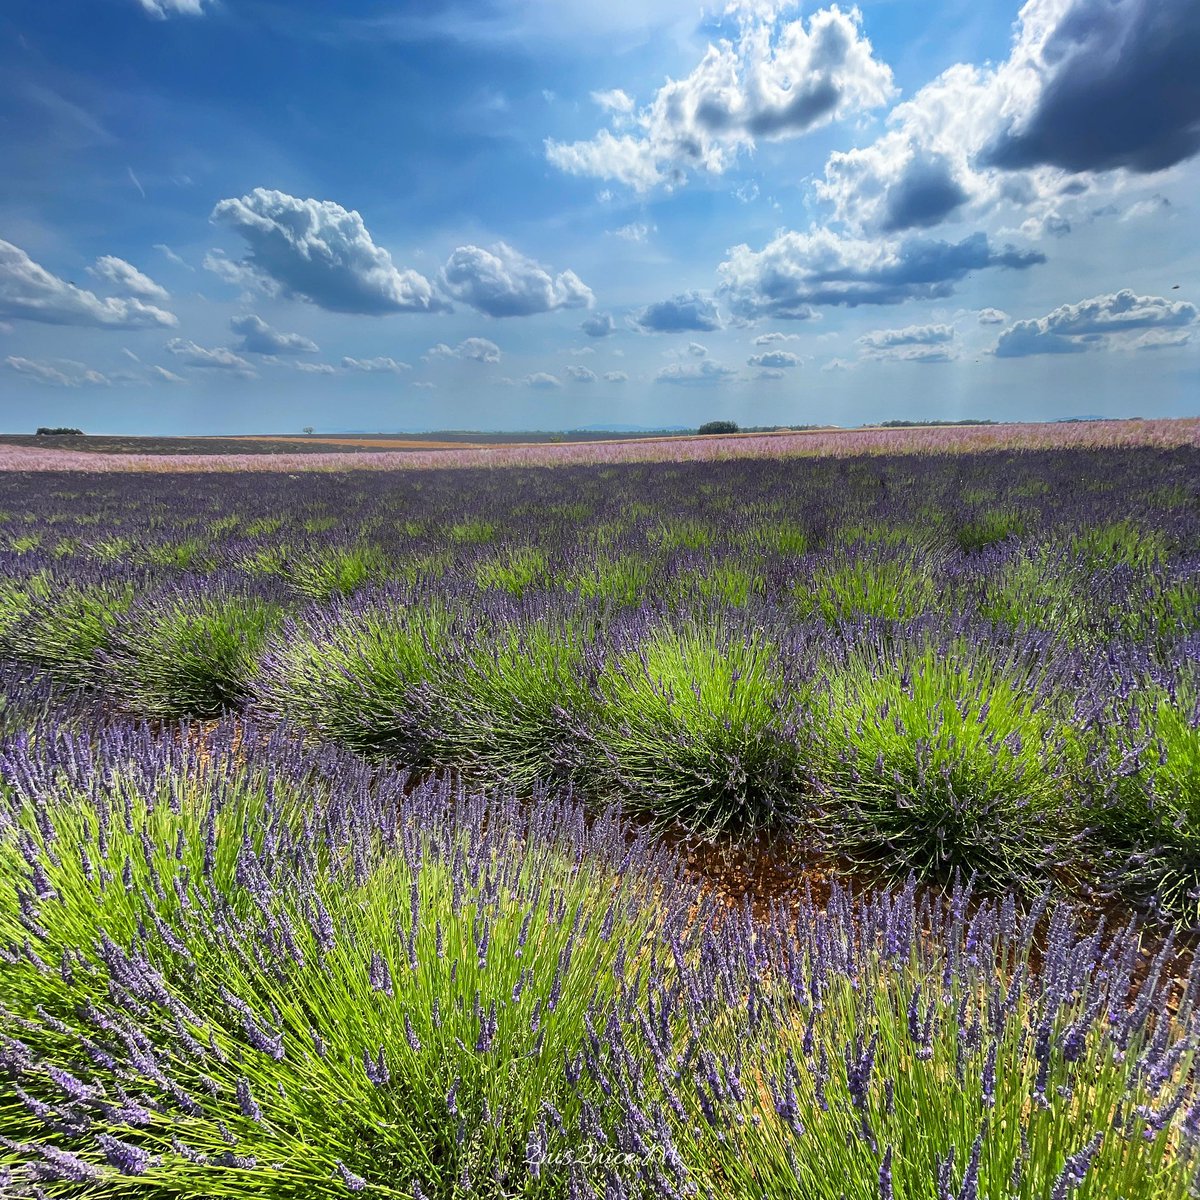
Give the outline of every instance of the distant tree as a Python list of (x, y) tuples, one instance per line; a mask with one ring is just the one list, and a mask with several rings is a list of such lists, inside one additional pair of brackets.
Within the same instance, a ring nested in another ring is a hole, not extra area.
[(736, 422), (725, 420), (713, 420), (700, 425), (698, 432), (703, 435), (714, 434), (733, 434), (739, 432), (739, 427)]
[(36, 436), (60, 436), (71, 435), (82, 436), (82, 430), (77, 428), (69, 427), (38, 427), (36, 431)]
[(302, 432), (306, 435), (311, 436), (314, 432), (314, 427), (310, 425), (303, 427)]

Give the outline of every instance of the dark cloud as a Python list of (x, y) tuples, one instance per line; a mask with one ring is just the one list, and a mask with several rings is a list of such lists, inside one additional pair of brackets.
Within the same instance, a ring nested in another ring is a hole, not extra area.
[(635, 326), (644, 332), (667, 333), (693, 331), (707, 332), (718, 330), (722, 327), (719, 313), (712, 300), (695, 291), (691, 291), (647, 306), (634, 319)]
[(956, 178), (952, 166), (944, 156), (923, 153), (909, 160), (899, 178), (888, 187), (881, 228), (885, 232), (896, 232), (916, 227), (930, 227), (938, 224), (950, 216), (969, 199), (968, 193)]
[(983, 163), (1011, 170), (1049, 164), (1076, 173), (1124, 168), (1141, 173), (1156, 172), (1195, 155), (1200, 149), (1200, 6), (1197, 0), (1074, 0), (1042, 47), (1041, 60), (1044, 82), (1031, 112), (996, 135), (982, 156)]

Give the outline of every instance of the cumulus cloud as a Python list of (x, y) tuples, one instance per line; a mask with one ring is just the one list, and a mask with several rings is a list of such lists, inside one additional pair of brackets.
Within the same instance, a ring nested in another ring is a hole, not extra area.
[(586, 335), (596, 338), (606, 337), (615, 332), (616, 327), (612, 316), (606, 313), (595, 313), (590, 315), (581, 323), (580, 328)]
[(708, 352), (707, 347), (695, 342), (690, 342), (687, 348), (688, 354), (694, 357), (705, 357)]
[(331, 201), (296, 198), (279, 191), (258, 188), (243, 197), (221, 200), (214, 208), (211, 220), (231, 227), (245, 239), (251, 251), (238, 265), (271, 282), (285, 295), (310, 302), (329, 311), (371, 315), (405, 312), (434, 312), (448, 309), (428, 279), (415, 271), (397, 269), (387, 251), (375, 244), (360, 215)]
[(627, 382), (629, 377), (625, 372), (617, 371), (606, 372), (604, 376), (605, 381), (615, 383)]
[(683, 79), (668, 81), (634, 117), (631, 103), (623, 109), (608, 105), (622, 124), (632, 124), (637, 132), (616, 134), (604, 128), (591, 139), (570, 143), (546, 140), (547, 159), (564, 172), (622, 182), (642, 192), (662, 182), (677, 186), (694, 169), (720, 174), (732, 165), (741, 151), (753, 149), (758, 139), (774, 140), (797, 137), (830, 122), (886, 103), (894, 91), (890, 69), (874, 57), (870, 42), (861, 35), (859, 10), (843, 12), (835, 5), (812, 14), (808, 19), (784, 20), (777, 8), (741, 8), (738, 36), (710, 45), (701, 62)]
[(723, 326), (719, 313), (713, 301), (696, 291), (690, 291), (650, 305), (641, 310), (632, 320), (635, 327), (645, 332), (668, 333), (692, 331), (707, 332), (718, 330)]
[(341, 364), (344, 369), (364, 373), (387, 373), (399, 375), (412, 369), (410, 364), (392, 359), (384, 356), (367, 359), (348, 357), (343, 357)]
[(778, 381), (787, 377), (787, 373), (785, 370), (773, 368), (765, 368), (758, 371), (753, 378), (758, 381)]
[(295, 369), (306, 374), (332, 375), (336, 374), (336, 370), (332, 364), (326, 363), (317, 363), (298, 361), (292, 364)]
[(885, 351), (901, 347), (917, 345), (934, 345), (950, 343), (954, 340), (954, 328), (944, 324), (930, 324), (919, 326), (915, 325), (897, 329), (888, 329), (873, 331), (863, 335), (857, 341), (867, 350)]
[(777, 370), (793, 368), (801, 365), (803, 360), (796, 354), (781, 350), (774, 350), (751, 356), (747, 361), (748, 365), (769, 370)]
[(678, 362), (670, 364), (659, 371), (656, 376), (656, 382), (684, 386), (700, 386), (718, 384), (736, 376), (737, 371), (708, 358), (695, 362)]
[(735, 315), (750, 319), (762, 316), (790, 319), (811, 317), (811, 305), (890, 305), (913, 299), (946, 298), (970, 272), (992, 267), (1023, 269), (1046, 260), (1040, 252), (1020, 251), (1010, 246), (995, 250), (984, 233), (976, 233), (957, 243), (914, 237), (876, 240), (842, 236), (824, 227), (805, 233), (785, 231), (757, 253), (745, 245), (735, 246), (718, 269), (723, 281), (719, 290), (727, 296)]
[(621, 89), (617, 88), (608, 90), (594, 91), (590, 93), (592, 100), (603, 109), (616, 114), (629, 114), (633, 111), (635, 104), (634, 99)]
[(249, 378), (255, 377), (256, 373), (250, 362), (227, 348), (207, 348), (199, 345), (193, 341), (180, 338), (172, 338), (166, 345), (167, 350), (187, 365), (204, 369), (227, 370)]
[(318, 352), (319, 348), (313, 341), (299, 334), (278, 332), (255, 314), (232, 318), (229, 326), (234, 333), (241, 335), (241, 340), (236, 349), (241, 352), (263, 355), (292, 355)]
[(651, 226), (641, 222), (634, 222), (625, 225), (613, 231), (614, 235), (624, 240), (634, 243), (644, 243), (652, 232), (655, 232), (657, 227)]
[(471, 337), (460, 342), (453, 348), (444, 343), (438, 343), (427, 352), (425, 358), (457, 358), (491, 364), (498, 363), (503, 355), (497, 344), (487, 338)]
[(110, 284), (124, 294), (164, 302), (169, 301), (169, 294), (164, 288), (126, 261), (114, 256), (101, 256), (93, 266), (87, 268), (88, 273), (94, 277)]
[(501, 242), (487, 249), (471, 245), (459, 247), (453, 252), (441, 273), (441, 283), (447, 294), (492, 317), (524, 316), (566, 308), (588, 308), (593, 304), (593, 294), (573, 271), (567, 270), (553, 276), (548, 269)]
[(537, 372), (527, 375), (521, 382), (526, 386), (534, 389), (545, 390), (551, 390), (561, 388), (563, 383), (555, 375), (544, 372)]
[(775, 331), (771, 331), (758, 335), (754, 340), (754, 345), (759, 346), (767, 346), (794, 340), (800, 340), (802, 335), (796, 334), (792, 334)]
[(1008, 200), (1024, 208), (1038, 204), (1039, 233), (1065, 235), (1070, 224), (1058, 208), (1058, 197), (1084, 191), (1063, 180), (1122, 169), (1139, 174), (1158, 171), (1200, 153), (1200, 88), (1196, 83), (1195, 63), (1200, 60), (1200, 9), (1193, 0), (1029, 0), (1020, 13), (1008, 59), (993, 68), (956, 64), (888, 114), (889, 130), (869, 146), (830, 155), (818, 193), (833, 204), (837, 217), (856, 229), (884, 233), (930, 226), (965, 214), (977, 215)]
[(9, 242), (0, 240), (0, 316), (55, 325), (127, 329), (177, 326), (178, 322), (174, 314), (135, 298), (102, 298), (56, 276), (35, 262), (22, 250)]
[(981, 325), (998, 324), (1004, 324), (1010, 319), (1008, 314), (1002, 310), (992, 307), (988, 307), (978, 311), (978, 320)]
[(206, 0), (136, 0), (144, 12), (151, 16), (161, 19), (176, 15), (191, 16), (201, 16), (206, 10)]
[(598, 377), (595, 372), (585, 366), (575, 364), (571, 364), (566, 367), (566, 374), (572, 381), (580, 383), (593, 383), (597, 381)]
[[(1188, 337), (1179, 330), (1197, 323), (1200, 313), (1194, 304), (1150, 296), (1138, 296), (1130, 289), (1061, 306), (1044, 317), (1020, 321), (1003, 331), (993, 352), (996, 357), (1007, 358), (1046, 354), (1071, 354), (1106, 348), (1135, 348), (1179, 344)], [(1132, 339), (1124, 336), (1129, 334), (1141, 335)]]
[(37, 382), (57, 387), (106, 386), (111, 382), (106, 376), (79, 363), (68, 360), (56, 360), (52, 363), (18, 356), (9, 356), (4, 359), (4, 364), (8, 369)]
[(865, 358), (881, 361), (895, 362), (938, 363), (952, 361), (958, 357), (954, 327), (944, 324), (928, 324), (872, 331), (859, 337), (858, 342)]

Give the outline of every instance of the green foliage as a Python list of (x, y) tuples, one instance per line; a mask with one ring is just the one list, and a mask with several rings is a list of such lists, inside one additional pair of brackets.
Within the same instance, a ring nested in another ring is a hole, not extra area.
[(22, 619), (8, 630), (7, 643), (12, 656), (38, 665), (57, 681), (70, 686), (90, 685), (97, 681), (100, 653), (108, 649), (113, 626), (133, 601), (136, 591), (131, 583), (106, 582), (92, 585), (62, 584), (40, 594), (32, 593)]
[(747, 837), (790, 824), (808, 807), (798, 741), (782, 717), (783, 682), (775, 663), (775, 648), (756, 632), (745, 635), (689, 627), (682, 631), (662, 629), (604, 666), (598, 682), (591, 765), (600, 786), (620, 795), (629, 810), (643, 812), (660, 824), (674, 822), (691, 831), (708, 835), (729, 831)]
[(297, 553), (289, 556), (281, 572), (290, 584), (303, 595), (320, 600), (349, 595), (370, 582), (382, 582), (387, 578), (390, 563), (384, 552), (375, 545), (353, 544), (316, 547), (303, 554)]
[(585, 630), (567, 623), (538, 623), (501, 631), (496, 638), (477, 642), (467, 652), (453, 655), (440, 671), (439, 691), (446, 715), (439, 753), (443, 760), (475, 779), (528, 795), (539, 782), (570, 779), (577, 773), (578, 741), (575, 732), (590, 707), (584, 659)]
[(541, 548), (533, 546), (518, 546), (476, 564), (474, 572), (475, 581), (481, 589), (497, 588), (507, 591), (519, 597), (531, 588), (544, 586), (548, 578), (547, 555)]
[(584, 557), (556, 577), (559, 585), (586, 598), (595, 598), (629, 605), (639, 603), (655, 575), (655, 564), (643, 556), (631, 554), (619, 554), (615, 556), (591, 555)]
[(803, 618), (818, 616), (830, 623), (868, 617), (899, 621), (913, 618), (936, 607), (939, 591), (933, 576), (934, 564), (929, 557), (916, 551), (870, 557), (860, 553), (822, 561), (808, 578), (796, 584), (793, 591), (797, 612)]
[(436, 676), (436, 662), (447, 635), (448, 618), (443, 610), (425, 603), (405, 606), (396, 601), (337, 609), (303, 625), (288, 622), (268, 646), (265, 667), (253, 683), (256, 702), (269, 713), (358, 750), (398, 755), (410, 766), (434, 764), (446, 714), (438, 711), (429, 684)]
[(956, 870), (994, 884), (1035, 880), (1076, 820), (1063, 781), (1071, 751), (1037, 674), (1016, 662), (995, 658), (965, 643), (950, 652), (917, 642), (886, 649), (860, 649), (830, 667), (810, 701), (822, 714), (814, 723), (820, 731), (820, 775), (833, 795), (828, 815), (833, 838), (847, 853), (900, 877), (912, 870), (924, 878), (949, 878)]
[(119, 622), (106, 663), (110, 691), (134, 712), (160, 718), (213, 717), (246, 701), (250, 682), (257, 669), (257, 659), (268, 636), (283, 616), (279, 606), (254, 597), (235, 596), (215, 589), (204, 593), (166, 595), (140, 607), (132, 619)]
[(729, 420), (713, 420), (703, 424), (698, 428), (698, 433), (703, 435), (720, 434), (735, 434), (739, 432), (739, 427), (737, 423)]
[(1024, 537), (1029, 527), (1028, 519), (1022, 512), (1006, 509), (990, 509), (982, 512), (959, 526), (954, 535), (958, 545), (964, 552), (975, 552), (1009, 539)]
[(1094, 823), (1102, 835), (1102, 847), (1114, 864), (1116, 882), (1135, 895), (1152, 899), (1157, 909), (1200, 929), (1200, 674), (1194, 666), (1173, 690), (1143, 682), (1127, 702), (1115, 702), (1100, 727), (1102, 740), (1098, 755), (1100, 801)]

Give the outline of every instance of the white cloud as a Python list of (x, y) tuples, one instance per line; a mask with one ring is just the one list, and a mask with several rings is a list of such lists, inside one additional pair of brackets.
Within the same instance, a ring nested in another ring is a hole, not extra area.
[(30, 259), (24, 250), (0, 239), (0, 317), (58, 325), (127, 329), (176, 326), (178, 322), (174, 314), (136, 299), (100, 298), (93, 293), (61, 279)]
[(722, 328), (720, 315), (713, 301), (696, 291), (690, 291), (647, 306), (632, 318), (634, 327), (644, 332), (665, 333), (693, 331), (710, 332)]
[(1004, 324), (1010, 319), (1008, 314), (1002, 310), (992, 307), (988, 307), (978, 311), (978, 320), (981, 325), (998, 324)]
[(854, 363), (848, 360), (840, 358), (833, 358), (822, 365), (821, 370), (824, 372), (843, 372), (853, 370), (855, 365)]
[(158, 251), (171, 262), (176, 265), (181, 266), (189, 270), (195, 270), (168, 245), (161, 243), (155, 243), (152, 248)]
[(595, 313), (588, 316), (580, 325), (581, 330), (590, 337), (599, 338), (606, 337), (615, 332), (616, 327), (613, 318), (608, 313)]
[(364, 373), (387, 373), (400, 375), (407, 371), (412, 370), (410, 364), (395, 360), (389, 357), (382, 356), (369, 359), (361, 359), (350, 357), (343, 357), (341, 364), (344, 369)]
[(232, 318), (229, 325), (233, 332), (241, 335), (241, 340), (236, 349), (242, 352), (264, 355), (288, 355), (318, 352), (319, 348), (312, 340), (299, 334), (278, 332), (255, 314)]
[(76, 387), (85, 385), (106, 386), (111, 382), (106, 376), (79, 363), (68, 360), (40, 361), (18, 356), (9, 356), (4, 359), (4, 365), (9, 369), (28, 378), (47, 385), (62, 387)]
[(632, 113), (635, 103), (632, 97), (619, 88), (607, 90), (590, 92), (591, 99), (603, 109), (614, 114), (625, 115)]
[(236, 373), (246, 378), (256, 378), (256, 373), (250, 362), (227, 348), (209, 348), (203, 347), (190, 340), (174, 338), (166, 343), (167, 350), (178, 357), (187, 365), (203, 369), (226, 370)]
[(727, 381), (738, 374), (735, 370), (708, 358), (694, 362), (678, 362), (670, 364), (659, 371), (655, 377), (656, 382), (684, 386), (701, 386), (717, 384)]
[(776, 140), (795, 137), (844, 117), (886, 103), (894, 91), (890, 69), (874, 57), (870, 42), (861, 36), (859, 11), (842, 12), (835, 4), (804, 19), (782, 20), (778, 9), (741, 9), (738, 36), (709, 46), (701, 62), (686, 78), (668, 81), (633, 119), (639, 132), (617, 136), (603, 128), (592, 139), (568, 143), (546, 140), (547, 159), (562, 171), (621, 182), (642, 192), (659, 183), (680, 184), (693, 169), (719, 174), (730, 168), (741, 151), (753, 149), (758, 139)]
[(915, 325), (902, 328), (877, 330), (862, 335), (857, 339), (865, 359), (890, 362), (940, 363), (952, 361), (959, 356), (953, 327), (945, 324), (928, 324), (919, 326)]
[(566, 368), (566, 374), (572, 381), (580, 383), (593, 383), (597, 381), (598, 377), (595, 372), (588, 367), (576, 364), (569, 364)]
[(719, 291), (727, 296), (735, 315), (749, 319), (764, 316), (787, 319), (811, 319), (813, 305), (889, 305), (912, 299), (946, 298), (969, 273), (988, 267), (1024, 268), (1046, 261), (1041, 253), (1015, 250), (1011, 245), (996, 251), (983, 233), (974, 234), (956, 243), (917, 238), (877, 240), (842, 236), (827, 228), (817, 228), (808, 233), (785, 231), (757, 253), (745, 245), (735, 246), (718, 269), (723, 281)]
[(573, 271), (567, 270), (556, 275), (501, 241), (488, 249), (470, 245), (458, 247), (451, 255), (441, 273), (441, 283), (447, 294), (490, 316), (497, 317), (524, 316), (566, 308), (592, 307), (593, 293)]
[(527, 375), (521, 382), (526, 386), (534, 389), (545, 390), (551, 390), (561, 388), (563, 383), (554, 375), (544, 372), (537, 372)]
[(164, 288), (126, 261), (114, 256), (103, 256), (92, 266), (87, 268), (88, 273), (94, 277), (109, 283), (124, 294), (162, 302), (169, 302), (169, 294)]
[[(796, 340), (801, 340), (801, 335), (797, 334), (790, 334), (776, 331), (772, 331), (758, 335), (754, 340), (754, 345), (759, 346), (767, 346), (784, 342)], [(819, 315), (814, 312), (813, 316)]]
[(869, 332), (859, 337), (858, 341), (866, 350), (885, 351), (905, 346), (920, 345), (937, 345), (951, 343), (954, 339), (954, 328), (945, 324), (931, 324), (920, 326), (915, 325), (897, 329), (886, 329)]
[[(437, 295), (431, 282), (414, 270), (398, 270), (387, 251), (374, 243), (360, 215), (331, 201), (295, 198), (279, 191), (258, 188), (243, 197), (221, 200), (214, 208), (211, 220), (230, 226), (246, 240), (251, 252), (238, 266), (272, 282), (285, 295), (309, 301), (329, 311), (373, 315), (392, 313), (444, 311), (448, 306)], [(206, 258), (205, 266), (217, 270)]]
[(642, 243), (646, 242), (651, 233), (657, 231), (657, 227), (640, 222), (633, 222), (625, 225), (613, 231), (615, 236), (632, 243)]
[[(1138, 296), (1131, 290), (1125, 289), (1113, 294), (1102, 295), (1074, 304), (1063, 305), (1041, 318), (1019, 321), (1002, 332), (993, 353), (1000, 358), (1022, 357), (1044, 354), (1071, 354), (1100, 349), (1127, 349), (1182, 344), (1179, 331), (1198, 322), (1200, 310), (1188, 302), (1170, 301), (1162, 297)], [(1131, 339), (1125, 336), (1132, 333), (1142, 335)]]
[(751, 356), (747, 361), (748, 365), (763, 368), (767, 370), (775, 370), (795, 368), (803, 363), (801, 357), (791, 352), (780, 350), (773, 350)]
[(774, 368), (763, 368), (756, 373), (753, 378), (758, 381), (778, 381), (787, 377), (787, 371)]
[(195, 16), (201, 16), (206, 10), (206, 0), (136, 0), (144, 12), (153, 17), (164, 19), (172, 15)]
[(705, 357), (708, 353), (707, 347), (695, 342), (690, 342), (687, 348), (688, 354), (694, 357)]
[(627, 382), (629, 377), (625, 372), (617, 371), (611, 371), (605, 373), (604, 377), (605, 381), (615, 383)]
[(503, 355), (497, 344), (487, 338), (471, 337), (462, 341), (454, 348), (444, 343), (438, 343), (427, 352), (424, 358), (458, 358), (490, 364), (498, 363)]
[(188, 381), (181, 376), (163, 367), (156, 365), (152, 365), (147, 368), (148, 374), (154, 379), (158, 381), (173, 384), (184, 384)]

